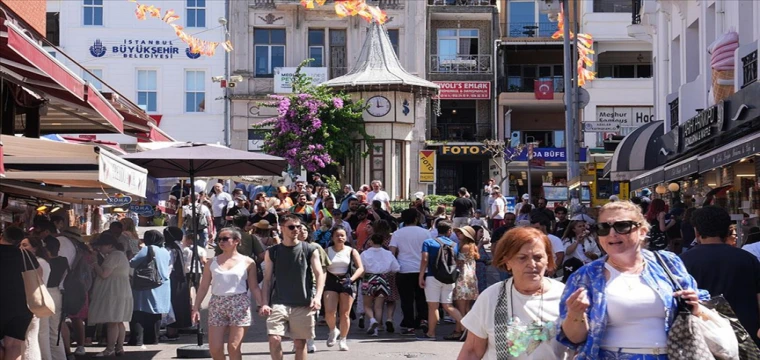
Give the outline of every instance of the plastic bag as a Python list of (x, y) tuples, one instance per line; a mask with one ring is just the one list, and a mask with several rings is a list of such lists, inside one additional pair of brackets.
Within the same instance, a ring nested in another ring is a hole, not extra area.
[(709, 319), (705, 320), (700, 317), (696, 324), (701, 330), (708, 347), (717, 360), (739, 360), (739, 353), (738, 342), (729, 321), (716, 312), (700, 305), (700, 309), (703, 315)]

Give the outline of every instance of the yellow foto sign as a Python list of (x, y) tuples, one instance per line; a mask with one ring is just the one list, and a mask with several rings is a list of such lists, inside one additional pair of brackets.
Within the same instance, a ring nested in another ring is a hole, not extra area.
[(427, 182), (431, 183), (435, 182), (435, 175), (436, 153), (434, 150), (420, 150), (419, 153), (419, 176), (420, 182)]

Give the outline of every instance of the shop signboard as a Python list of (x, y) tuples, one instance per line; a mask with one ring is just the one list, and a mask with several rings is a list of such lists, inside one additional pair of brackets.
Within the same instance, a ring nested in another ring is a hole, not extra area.
[(702, 111), (695, 116), (689, 119), (679, 126), (681, 129), (683, 148), (683, 152), (690, 150), (712, 139), (722, 131), (724, 126), (724, 118), (725, 102), (721, 102)]
[[(292, 79), (296, 72), (297, 67), (276, 67), (274, 70), (274, 93), (292, 93)], [(301, 74), (303, 74), (310, 78), (313, 85), (318, 85), (328, 80), (328, 72), (326, 67), (301, 67)]]
[(435, 183), (436, 152), (433, 150), (420, 150), (419, 155), (419, 181), (425, 183)]
[[(566, 148), (543, 148), (533, 147), (532, 156), (533, 159), (541, 159), (545, 162), (566, 162), (567, 160)], [(513, 161), (528, 161), (528, 147), (525, 147), (521, 153), (515, 157), (512, 157)], [(580, 148), (579, 155), (579, 161), (583, 162), (587, 161), (587, 153), (586, 148)]]
[(664, 172), (661, 167), (659, 170), (651, 172), (645, 176), (635, 178), (630, 181), (630, 188), (636, 190), (651, 186), (665, 181)]
[(147, 184), (147, 172), (146, 170), (126, 161), (115, 155), (105, 150), (100, 150), (98, 158), (99, 164), (99, 173), (98, 180), (102, 183), (120, 191), (141, 197), (145, 197)]
[(159, 59), (163, 60), (176, 59), (198, 59), (201, 55), (200, 53), (196, 54), (191, 52), (189, 47), (185, 44), (177, 40), (146, 38), (137, 38), (105, 39), (98, 38), (94, 40), (89, 48), (89, 54), (95, 58), (112, 58), (135, 59)]
[(132, 202), (132, 198), (129, 196), (119, 195), (115, 195), (117, 196), (109, 196), (106, 200), (106, 204), (114, 206), (122, 206), (130, 204)]
[(732, 163), (746, 157), (760, 152), (760, 137), (748, 140), (740, 141), (736, 144), (724, 148), (724, 149), (706, 156), (699, 158), (699, 169), (700, 173), (703, 173), (718, 167)]
[(664, 172), (664, 181), (667, 182), (679, 179), (683, 177), (688, 176), (694, 174), (698, 172), (698, 160), (696, 156), (691, 159), (677, 164), (665, 167)]
[(440, 147), (440, 155), (483, 155), (487, 154), (485, 147), (481, 145), (447, 145)]
[(129, 209), (129, 211), (133, 212), (141, 216), (148, 217), (153, 216), (154, 212), (154, 210), (153, 206), (144, 204), (145, 205), (140, 205), (132, 204)]
[(455, 82), (453, 81), (437, 81), (439, 82), (433, 82), (440, 86), (440, 94), (438, 98), (444, 100), (464, 99), (477, 100), (489, 100), (492, 98), (491, 89), (491, 83), (486, 81)]
[(615, 122), (608, 122), (597, 121), (593, 122), (583, 122), (583, 131), (588, 132), (615, 132), (619, 131), (621, 127), (619, 123)]
[(610, 122), (619, 124), (620, 126), (637, 127), (641, 125), (646, 124), (654, 120), (654, 112), (652, 107), (641, 107), (619, 106), (610, 107), (598, 106), (597, 109), (597, 122)]

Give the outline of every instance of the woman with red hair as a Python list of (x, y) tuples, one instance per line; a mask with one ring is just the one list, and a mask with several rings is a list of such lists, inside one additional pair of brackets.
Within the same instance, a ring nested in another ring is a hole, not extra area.
[(470, 312), (461, 320), (461, 324), (468, 330), (467, 338), (459, 354), (458, 360), (483, 359), (495, 360), (508, 358), (531, 359), (571, 359), (571, 354), (569, 349), (557, 341), (555, 325), (559, 317), (559, 309), (560, 301), (565, 285), (545, 275), (547, 271), (555, 268), (555, 264), (550, 240), (543, 232), (531, 227), (518, 227), (507, 232), (498, 242), (493, 253), (493, 265), (512, 274), (511, 279), (492, 285), (481, 293)]
[(666, 231), (676, 223), (674, 220), (667, 224), (665, 218), (668, 211), (666, 203), (661, 199), (653, 199), (645, 216), (650, 225), (650, 229), (648, 235), (648, 249), (651, 251), (662, 250), (666, 249), (668, 244), (666, 235)]

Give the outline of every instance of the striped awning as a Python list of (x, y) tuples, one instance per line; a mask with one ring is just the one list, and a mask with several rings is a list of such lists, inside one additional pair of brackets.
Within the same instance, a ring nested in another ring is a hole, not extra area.
[(636, 176), (653, 169), (660, 165), (658, 158), (658, 154), (661, 148), (661, 137), (664, 133), (664, 121), (656, 121), (643, 125), (625, 137), (616, 149), (610, 163), (611, 181), (629, 181)]

